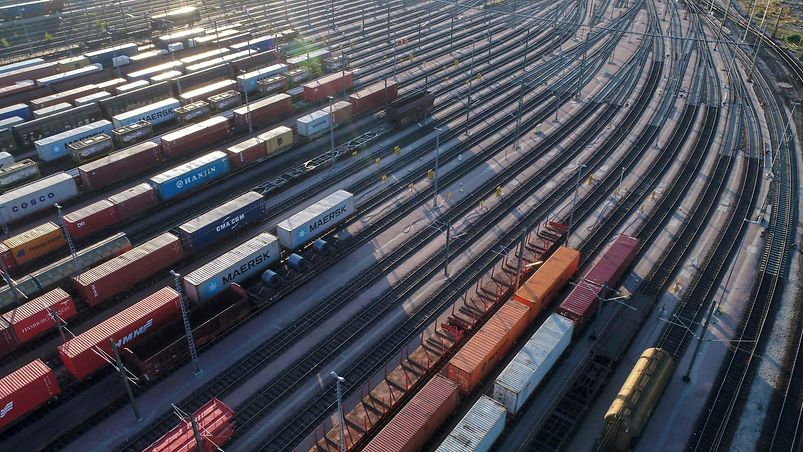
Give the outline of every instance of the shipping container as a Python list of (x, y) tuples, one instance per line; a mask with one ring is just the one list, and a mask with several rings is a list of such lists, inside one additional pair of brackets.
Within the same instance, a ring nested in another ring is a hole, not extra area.
[(227, 118), (223, 116), (214, 116), (197, 124), (193, 124), (162, 136), (161, 139), (162, 151), (168, 157), (175, 157), (199, 150), (221, 141), (228, 137), (231, 130), (229, 122)]
[(115, 145), (120, 148), (125, 148), (141, 142), (153, 136), (154, 132), (153, 127), (150, 122), (143, 120), (122, 127), (113, 129), (112, 132), (112, 138)]
[(195, 37), (202, 36), (206, 33), (204, 28), (197, 27), (195, 28), (189, 28), (173, 32), (169, 34), (162, 35), (157, 38), (159, 47), (163, 49), (166, 49), (168, 45), (175, 43), (181, 43), (185, 45), (185, 48), (189, 47), (189, 40)]
[(172, 82), (174, 92), (181, 93), (215, 82), (223, 80), (227, 80), (232, 78), (232, 71), (228, 64), (220, 64), (201, 71), (198, 71), (177, 77)]
[(243, 74), (237, 76), (237, 85), (240, 92), (254, 93), (257, 89), (257, 82), (263, 80), (279, 75), (284, 74), (288, 72), (288, 66), (284, 64), (276, 64), (270, 66)]
[(235, 60), (240, 59), (249, 55), (249, 51), (245, 51), (241, 52), (237, 52), (231, 53), (215, 58), (210, 59), (184, 67), (186, 73), (193, 73), (206, 70), (215, 66), (223, 64), (227, 64)]
[(242, 103), (240, 93), (234, 90), (231, 90), (209, 97), (208, 100), (213, 112), (220, 112), (239, 107)]
[(0, 108), (0, 119), (5, 119), (17, 116), (22, 118), (27, 121), (34, 118), (33, 113), (31, 109), (28, 105), (24, 104), (16, 104), (4, 108)]
[(324, 70), (327, 72), (332, 73), (336, 71), (341, 71), (347, 68), (347, 62), (346, 58), (342, 55), (333, 55), (328, 58), (324, 58)]
[(257, 81), (257, 88), (259, 96), (265, 96), (281, 92), (286, 90), (288, 85), (286, 76), (281, 75), (277, 75)]
[[(217, 399), (214, 398), (193, 413), (197, 428), (206, 433), (202, 436), (201, 443), (202, 450), (218, 450), (230, 440), (235, 435), (235, 414), (233, 410)], [(144, 452), (191, 452), (199, 450), (191, 421), (181, 420), (178, 426), (169, 431), (145, 449)]]
[[(120, 350), (122, 360), (127, 368), (144, 381), (151, 381), (166, 373), (173, 368), (179, 366), (189, 355), (183, 321), (179, 318), (155, 332), (138, 343)], [(250, 303), (248, 293), (237, 284), (231, 284), (229, 288), (201, 305), (192, 307), (188, 313), (188, 317), (196, 347), (202, 347), (244, 320), (250, 312)]]
[(146, 106), (140, 107), (130, 111), (113, 116), (112, 120), (115, 128), (123, 127), (141, 121), (147, 121), (153, 126), (161, 124), (176, 119), (175, 109), (180, 106), (180, 102), (176, 99), (172, 98), (168, 98)]
[(156, 84), (162, 82), (172, 81), (182, 75), (182, 72), (177, 70), (169, 70), (171, 71), (166, 71), (155, 75), (149, 78), (150, 83)]
[(304, 67), (300, 68), (296, 68), (289, 71), (285, 74), (286, 82), (289, 87), (299, 87), (303, 88), (302, 84), (312, 79), (313, 73), (309, 68)]
[(7, 285), (0, 288), (0, 309), (5, 309), (18, 303), (23, 296), (27, 299), (33, 298), (43, 291), (51, 289), (82, 269), (91, 267), (112, 257), (117, 256), (131, 249), (131, 245), (125, 234), (121, 233), (78, 251), (75, 258), (68, 256), (41, 269), (33, 271), (27, 276), (16, 279), (15, 289), (12, 291)]
[(33, 117), (36, 118), (41, 118), (60, 112), (74, 108), (71, 104), (66, 102), (62, 102), (53, 105), (32, 111)]
[(69, 155), (67, 145), (96, 135), (103, 134), (110, 135), (112, 128), (112, 123), (106, 120), (100, 120), (53, 136), (36, 141), (35, 145), (38, 156), (45, 161), (54, 161)]
[(331, 124), (330, 116), (325, 110), (318, 110), (309, 114), (299, 117), (296, 122), (296, 129), (299, 135), (304, 137), (311, 138), (319, 135), (330, 130)]
[(54, 209), (53, 204), (66, 201), (78, 195), (78, 188), (74, 178), (65, 172), (61, 172), (7, 192), (0, 196), (0, 216), (6, 224), (13, 223), (37, 212), (48, 209)]
[(6, 188), (18, 185), (26, 181), (38, 178), (40, 174), (37, 163), (29, 159), (24, 159), (6, 167), (0, 168), (0, 188)]
[(5, 74), (5, 73), (29, 67), (39, 65), (45, 62), (45, 60), (41, 58), (34, 58), (26, 60), (12, 63), (6, 65), (0, 66), (0, 74)]
[(57, 63), (58, 72), (66, 72), (77, 69), (87, 66), (91, 63), (90, 59), (82, 55), (80, 55), (56, 61)]
[(254, 37), (242, 42), (231, 44), (230, 48), (237, 51), (245, 50), (249, 48), (264, 52), (273, 49), (277, 46), (275, 44), (276, 38), (273, 34), (256, 37)]
[(280, 244), (287, 249), (294, 250), (322, 235), (354, 214), (354, 195), (344, 190), (338, 190), (312, 205), (281, 222), (277, 226), (277, 233)]
[(67, 245), (60, 227), (53, 222), (48, 222), (1, 241), (7, 252), (0, 254), (0, 258), (4, 262), (6, 269), (10, 270), (18, 266), (26, 264), (63, 247)]
[(352, 105), (352, 111), (354, 116), (378, 109), (387, 105), (395, 101), (398, 95), (398, 86), (396, 82), (392, 80), (385, 80), (371, 85), (350, 95), (349, 100)]
[(133, 82), (121, 85), (116, 88), (117, 95), (123, 94), (134, 90), (149, 86), (150, 82), (147, 80), (138, 80)]
[(343, 92), (353, 86), (352, 72), (346, 71), (328, 75), (313, 81), (309, 82), (304, 85), (304, 101), (311, 103), (316, 103), (324, 100), (329, 96), (334, 96)]
[(578, 269), (580, 253), (574, 249), (563, 246), (555, 251), (538, 269), (528, 280), (524, 282), (514, 295), (513, 299), (528, 306), (530, 310), (530, 320), (535, 319), (543, 309), (549, 306), (552, 300), (563, 288), (574, 275)]
[(18, 124), (25, 122), (25, 120), (18, 116), (14, 116), (0, 120), (0, 130), (6, 130)]
[(92, 63), (98, 63), (104, 66), (111, 66), (113, 58), (123, 56), (130, 57), (138, 53), (138, 45), (132, 42), (118, 45), (89, 52), (84, 54), (90, 61)]
[(222, 80), (187, 91), (183, 92), (179, 97), (182, 103), (186, 105), (186, 104), (201, 100), (207, 100), (209, 97), (220, 94), (224, 92), (230, 91), (236, 87), (236, 81), (229, 79), (227, 80)]
[(166, 201), (190, 192), (226, 175), (230, 170), (230, 165), (227, 155), (220, 151), (213, 151), (186, 163), (170, 169), (149, 179), (149, 184), (155, 188), (161, 200)]
[(281, 152), (293, 146), (294, 142), (293, 130), (285, 126), (279, 126), (259, 135), (258, 138), (266, 143), (267, 148), (266, 149), (268, 155), (275, 153)]
[[(0, 357), (5, 355), (15, 350), (18, 346), (18, 342), (16, 337), (10, 324), (8, 324), (0, 315)], [(0, 247), (2, 247), (1, 243)]]
[(0, 107), (4, 107), (27, 101), (32, 98), (40, 97), (53, 92), (49, 87), (37, 87), (33, 80), (24, 80), (15, 83), (12, 85), (0, 87)]
[(30, 103), (33, 108), (39, 110), (44, 108), (50, 106), (65, 102), (72, 102), (76, 99), (98, 92), (99, 90), (95, 84), (88, 84), (67, 90), (58, 92), (44, 97), (30, 100)]
[(145, 51), (141, 51), (136, 55), (129, 57), (130, 64), (122, 72), (126, 74), (149, 67), (157, 65), (162, 62), (165, 62), (169, 60), (164, 56), (171, 52), (169, 49), (150, 49)]
[(58, 347), (59, 355), (69, 373), (77, 380), (81, 380), (109, 364), (106, 360), (96, 352), (98, 348), (110, 356), (112, 352), (110, 340), (116, 341), (117, 347), (123, 347), (135, 343), (145, 337), (152, 332), (180, 316), (179, 298), (177, 293), (169, 287), (164, 287), (158, 291), (73, 338)]
[(119, 220), (116, 208), (112, 203), (106, 200), (100, 200), (64, 215), (63, 219), (66, 229), (74, 240), (80, 240), (88, 237), (118, 222)]
[(231, 250), (215, 258), (183, 277), (183, 286), (188, 298), (197, 303), (202, 303), (221, 292), (233, 283), (241, 284), (247, 279), (257, 276), (280, 257), (280, 249), (277, 239), (269, 233), (262, 233)]
[(259, 52), (252, 50), (250, 52), (247, 56), (235, 59), (229, 62), (234, 74), (240, 74), (244, 72), (250, 72), (265, 67), (276, 64), (281, 63), (277, 50), (268, 50), (270, 51)]
[(39, 358), (30, 363), (13, 372), (0, 380), (0, 404), (4, 407), (2, 411), (4, 415), (0, 417), (0, 429), (4, 429), (36, 409), (61, 392), (54, 372)]
[(95, 85), (101, 90), (111, 93), (117, 94), (117, 88), (128, 83), (127, 79), (121, 78), (116, 78), (104, 82), (100, 82)]
[(435, 94), (423, 90), (397, 99), (386, 108), (388, 118), (396, 127), (404, 127), (422, 120), (433, 111)]
[(83, 185), (91, 190), (96, 190), (107, 186), (154, 168), (159, 165), (161, 159), (159, 144), (147, 141), (83, 165), (78, 167), (79, 174)]
[(210, 45), (221, 47), (228, 47), (231, 43), (239, 41), (243, 39), (247, 39), (251, 36), (250, 32), (233, 29), (229, 29), (225, 30), (222, 30), (217, 34), (209, 37), (213, 38), (210, 43)]
[(114, 148), (111, 136), (104, 134), (93, 136), (68, 145), (68, 151), (75, 162), (79, 164), (94, 160), (111, 152)]
[(162, 100), (171, 98), (173, 94), (170, 82), (162, 82), (129, 91), (110, 98), (101, 100), (99, 103), (106, 116), (111, 117), (136, 109), (154, 104)]
[(156, 65), (130, 72), (129, 72), (127, 76), (129, 80), (134, 81), (144, 79), (149, 79), (158, 74), (174, 70), (181, 70), (183, 64), (179, 61), (172, 61), (156, 64)]
[(286, 93), (291, 98), (292, 102), (302, 102), (303, 100), (303, 96), (304, 90), (303, 86), (299, 86), (299, 87), (292, 88), (287, 90)]
[(233, 169), (237, 170), (249, 165), (267, 156), (267, 147), (266, 142), (257, 137), (253, 137), (229, 147), (226, 150), (230, 163)]
[(10, 153), (6, 152), (0, 152), (0, 168), (7, 167), (14, 164), (15, 163), (15, 159), (14, 158)]
[(459, 394), (458, 389), (454, 383), (439, 375), (435, 375), (381, 430), (369, 443), (364, 450), (368, 452), (416, 452), (422, 450), (435, 433), (457, 407), (459, 402)]
[(12, 327), (19, 344), (25, 343), (51, 330), (56, 329), (56, 323), (51, 315), (53, 311), (60, 320), (66, 322), (78, 314), (71, 296), (59, 287), (53, 290), (3, 314), (3, 319)]
[(200, 11), (195, 6), (184, 6), (166, 12), (152, 15), (149, 18), (150, 23), (153, 28), (160, 29), (167, 29), (175, 27), (179, 27), (192, 24), (201, 20)]
[(286, 94), (277, 94), (267, 98), (252, 102), (247, 106), (243, 106), (238, 108), (233, 111), (235, 125), (241, 130), (248, 130), (248, 120), (249, 114), (254, 128), (261, 127), (277, 120), (285, 118), (292, 113), (292, 105), (290, 96)]
[(83, 67), (65, 72), (59, 73), (45, 77), (36, 79), (36, 83), (41, 86), (44, 85), (56, 85), (63, 82), (71, 80), (85, 77), (90, 74), (99, 72), (103, 70), (103, 66), (100, 64), (92, 64)]
[(196, 253), (201, 251), (231, 235), (240, 233), (246, 227), (261, 220), (265, 214), (264, 207), (264, 197), (256, 192), (248, 192), (227, 202), (179, 226), (179, 233), (185, 247)]
[(218, 57), (230, 52), (230, 50), (226, 48), (221, 48), (219, 49), (215, 49), (203, 51), (190, 56), (185, 57), (180, 60), (184, 66), (188, 66), (199, 62)]
[(527, 306), (513, 300), (509, 300), (503, 304), (495, 314), (465, 344), (452, 358), (448, 363), (447, 374), (449, 379), (457, 383), (463, 393), (471, 393), (480, 383), (484, 378), (507, 353), (513, 345), (526, 329), (529, 323), (528, 316), (529, 310)]
[(7, 86), (25, 80), (33, 80), (57, 74), (58, 68), (57, 62), (52, 61), (13, 70), (0, 74), (0, 86)]
[(73, 278), (74, 286), (85, 302), (91, 306), (95, 306), (121, 293), (132, 286), (142, 281), (180, 261), (184, 256), (179, 238), (169, 233), (165, 233), (128, 251), (123, 254), (78, 275)]
[(204, 120), (209, 118), (211, 114), (211, 108), (208, 102), (202, 101), (196, 101), (174, 109), (180, 125), (186, 125)]
[(68, 132), (74, 129), (103, 119), (103, 114), (97, 104), (89, 104), (52, 114), (45, 117), (31, 120), (13, 127), (12, 129), (18, 141), (19, 146), (19, 150), (27, 149), (31, 149), (35, 147), (35, 141), (64, 132)]
[(453, 429), (435, 452), (488, 452), (495, 442), (501, 435), (504, 429), (506, 420), (506, 409), (488, 396), (482, 395)]
[(329, 56), (330, 52), (325, 49), (319, 49), (315, 50), (309, 51), (300, 55), (291, 57), (286, 60), (288, 65), (292, 70), (300, 67), (309, 68), (315, 72), (321, 72), (323, 68), (323, 60)]
[(118, 215), (121, 220), (133, 217), (150, 209), (159, 204), (159, 200), (155, 189), (145, 182), (136, 186), (127, 189), (110, 196), (107, 200), (115, 206)]
[(93, 103), (105, 98), (111, 97), (110, 93), (106, 91), (99, 91), (92, 94), (85, 96), (79, 97), (74, 99), (74, 104), (77, 106)]
[(325, 112), (333, 118), (334, 127), (337, 127), (341, 124), (350, 120), (352, 116), (352, 105), (348, 102), (343, 101), (339, 101), (330, 106), (328, 105), (322, 109)]
[(552, 314), (544, 322), (514, 358), (495, 380), (492, 397), (505, 407), (510, 414), (517, 414), (569, 345), (573, 331), (573, 325), (571, 321), (557, 314)]

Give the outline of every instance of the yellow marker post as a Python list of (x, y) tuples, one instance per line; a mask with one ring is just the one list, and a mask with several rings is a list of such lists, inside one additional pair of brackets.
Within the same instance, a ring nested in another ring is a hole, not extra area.
[(354, 150), (353, 150), (351, 155), (353, 156), (357, 156), (358, 152), (356, 149)]
[(381, 181), (384, 183), (385, 181), (386, 183), (388, 178), (387, 174), (383, 174), (381, 177)]
[(413, 191), (414, 185), (413, 183), (409, 183), (408, 186), (408, 191), (412, 192)]
[(450, 191), (448, 192), (447, 193), (447, 200), (451, 200), (452, 198), (452, 192)]
[(430, 169), (429, 171), (428, 169), (427, 177), (430, 181), (431, 180), (434, 178), (434, 170)]
[(375, 164), (379, 165), (381, 161), (381, 160), (378, 156), (375, 160)]
[(500, 186), (499, 185), (496, 189), (496, 195), (497, 197), (501, 197), (503, 193), (502, 192), (502, 187)]
[(395, 146), (394, 148), (394, 152), (396, 155), (400, 155), (401, 151), (401, 150), (400, 146)]

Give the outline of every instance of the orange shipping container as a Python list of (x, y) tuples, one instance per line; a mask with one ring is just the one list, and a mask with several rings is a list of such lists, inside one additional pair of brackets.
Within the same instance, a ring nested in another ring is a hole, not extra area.
[(530, 308), (520, 303), (509, 299), (487, 322), (454, 356), (449, 362), (447, 372), (448, 378), (457, 383), (463, 393), (470, 393), (496, 364), (507, 352), (528, 326), (529, 320), (528, 313)]
[(578, 269), (580, 253), (576, 250), (566, 247), (560, 247), (517, 291), (514, 296), (515, 300), (530, 307), (530, 321), (534, 320), (545, 307), (549, 305), (554, 296), (562, 289)]
[(365, 448), (365, 452), (412, 452), (423, 450), (425, 445), (458, 405), (459, 395), (455, 384), (439, 375), (435, 375), (388, 423)]
[(66, 246), (66, 242), (60, 227), (52, 222), (48, 222), (17, 235), (4, 240), (3, 243), (8, 249), (1, 257), (9, 269), (26, 263), (34, 260), (62, 247)]

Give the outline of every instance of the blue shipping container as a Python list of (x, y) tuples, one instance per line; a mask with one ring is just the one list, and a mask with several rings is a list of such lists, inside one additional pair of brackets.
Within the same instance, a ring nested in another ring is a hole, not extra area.
[(0, 66), (0, 74), (2, 74), (13, 71), (41, 64), (45, 62), (45, 60), (41, 58), (35, 58), (27, 60), (9, 64), (8, 65)]
[(260, 220), (264, 214), (264, 197), (256, 192), (248, 192), (180, 226), (179, 229), (183, 244), (195, 252), (202, 250), (233, 233), (237, 233), (248, 225)]
[(138, 53), (138, 47), (136, 43), (128, 43), (98, 50), (96, 51), (85, 53), (84, 56), (89, 59), (91, 63), (96, 63), (101, 64), (104, 66), (111, 66), (114, 57), (125, 56), (130, 57)]
[(194, 160), (168, 170), (149, 179), (149, 183), (157, 192), (161, 200), (166, 201), (189, 192), (226, 175), (231, 170), (227, 155), (221, 151), (213, 151)]
[(276, 64), (237, 76), (237, 80), (239, 91), (244, 92), (247, 90), (250, 93), (256, 91), (257, 87), (257, 81), (261, 80), (288, 72), (288, 66), (284, 64)]
[(111, 136), (111, 131), (113, 127), (111, 122), (106, 120), (101, 120), (60, 133), (34, 142), (37, 153), (42, 160), (47, 161), (53, 161), (68, 156), (67, 145), (103, 133)]
[(24, 104), (16, 104), (4, 108), (0, 108), (0, 120), (10, 118), (16, 116), (20, 117), (24, 120), (29, 120), (33, 119), (33, 114), (31, 109), (28, 105)]

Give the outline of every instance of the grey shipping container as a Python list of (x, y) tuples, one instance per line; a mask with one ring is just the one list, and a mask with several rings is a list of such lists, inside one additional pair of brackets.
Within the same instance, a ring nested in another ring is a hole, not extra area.
[(71, 104), (66, 102), (62, 102), (57, 104), (42, 108), (37, 110), (33, 110), (33, 114), (34, 118), (40, 118), (63, 111), (73, 108)]
[(502, 405), (487, 396), (482, 395), (457, 424), (435, 452), (487, 452), (503, 432), (506, 419), (506, 410)]
[(8, 187), (18, 185), (23, 182), (39, 177), (40, 173), (38, 168), (38, 164), (32, 160), (28, 159), (25, 159), (10, 165), (0, 168), (0, 187)]
[(277, 226), (277, 233), (280, 244), (287, 249), (291, 250), (296, 249), (322, 235), (333, 227), (342, 222), (354, 213), (354, 195), (344, 190), (338, 190), (312, 205), (281, 222)]
[(279, 245), (277, 239), (269, 233), (262, 233), (220, 256), (213, 259), (208, 263), (184, 276), (183, 285), (188, 297), (198, 303), (202, 303), (222, 291), (232, 283), (240, 283), (247, 279), (258, 275), (272, 263), (278, 260), (280, 253)]
[(200, 251), (223, 239), (229, 235), (237, 233), (248, 225), (259, 221), (264, 215), (264, 197), (260, 194), (252, 191), (244, 194), (213, 209), (180, 226), (179, 230), (183, 244), (195, 252)]

